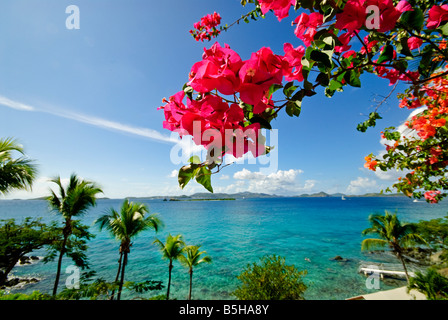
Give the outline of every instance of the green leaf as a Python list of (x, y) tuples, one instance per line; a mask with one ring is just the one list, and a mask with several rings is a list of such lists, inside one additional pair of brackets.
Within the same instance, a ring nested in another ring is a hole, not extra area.
[(328, 74), (324, 73), (320, 73), (316, 78), (316, 81), (321, 85), (325, 87), (329, 85), (330, 80)]
[(310, 54), (310, 58), (315, 61), (323, 64), (325, 67), (330, 68), (332, 67), (332, 63), (329, 56), (326, 54), (322, 52), (317, 50), (313, 50)]
[(294, 92), (298, 87), (294, 85), (294, 82), (292, 81), (290, 82), (289, 82), (284, 86), (283, 91), (284, 95), (289, 98)]
[(423, 27), (424, 19), (423, 11), (419, 8), (414, 6), (413, 11), (408, 11), (404, 12), (401, 16), (400, 21), (403, 24), (407, 27), (413, 29), (411, 30), (421, 31)]
[(200, 156), (192, 156), (189, 160), (190, 163), (195, 164), (200, 164), (201, 162), (200, 158), (198, 157)]
[(283, 88), (283, 86), (279, 84), (272, 84), (269, 89), (267, 96), (267, 97), (271, 98), (272, 94), (278, 90), (282, 88)]
[(443, 35), (447, 36), (448, 34), (448, 23), (446, 23), (446, 24), (439, 28), (443, 34)]
[(298, 100), (302, 101), (302, 100), (305, 95), (305, 91), (306, 90), (302, 89), (301, 90), (295, 93), (291, 99), (292, 101), (296, 101)]
[(330, 98), (334, 95), (335, 91), (336, 90), (333, 90), (328, 87), (326, 88), (325, 89), (325, 96), (329, 98)]
[(286, 105), (286, 113), (291, 117), (296, 116), (296, 117), (300, 116), (301, 110), (301, 101), (299, 100), (295, 100), (297, 101), (289, 101)]
[(188, 183), (196, 174), (199, 168), (199, 166), (200, 165), (191, 163), (191, 164), (184, 166), (179, 170), (178, 179), (179, 186), (180, 186), (182, 190)]
[(183, 88), (183, 90), (185, 94), (188, 98), (193, 99), (192, 95), (193, 95), (194, 90), (190, 85), (189, 87), (186, 83)]
[(350, 85), (354, 87), (361, 87), (361, 83), (359, 78), (360, 76), (360, 74), (354, 70), (350, 70), (345, 73), (344, 80)]
[(342, 87), (343, 86), (342, 83), (334, 79), (332, 79), (331, 81), (330, 79), (329, 85), (329, 89), (334, 91)]
[(299, 5), (303, 8), (308, 9), (313, 9), (314, 4), (314, 0), (302, 0), (300, 1), (296, 1), (301, 4)]
[(378, 59), (377, 63), (381, 63), (386, 61), (390, 61), (393, 59), (394, 49), (394, 48), (391, 44), (387, 45), (386, 46), (380, 55)]
[(249, 119), (249, 120), (252, 124), (255, 123), (259, 123), (261, 127), (267, 129), (272, 130), (272, 127), (268, 121), (262, 117), (256, 115)]
[(407, 42), (409, 38), (407, 37), (403, 37), (397, 45), (396, 47), (399, 54), (402, 54), (409, 57), (413, 57), (413, 55), (408, 46), (408, 42)]
[(209, 192), (213, 193), (213, 189), (211, 183), (211, 172), (207, 167), (203, 166), (198, 171), (196, 175), (196, 181), (200, 184), (204, 186)]

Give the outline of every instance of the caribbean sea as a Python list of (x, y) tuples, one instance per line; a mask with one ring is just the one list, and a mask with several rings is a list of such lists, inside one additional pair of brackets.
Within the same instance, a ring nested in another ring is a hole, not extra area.
[[(372, 213), (396, 212), (402, 221), (410, 222), (445, 217), (448, 211), (448, 203), (430, 204), (423, 202), (415, 202), (405, 197), (350, 197), (345, 200), (335, 197), (323, 198), (293, 198), (245, 199), (230, 201), (191, 201), (133, 200), (148, 204), (151, 213), (158, 213), (165, 224), (164, 229), (158, 232), (146, 231), (134, 239), (126, 271), (126, 281), (159, 280), (166, 286), (168, 279), (168, 261), (162, 259), (159, 249), (152, 244), (156, 237), (164, 242), (169, 232), (173, 235), (182, 234), (186, 243), (201, 246), (214, 261), (210, 264), (202, 264), (193, 270), (193, 299), (208, 300), (225, 300), (236, 299), (231, 294), (239, 284), (237, 277), (248, 264), (259, 261), (261, 256), (274, 254), (285, 257), (287, 263), (295, 265), (298, 269), (307, 271), (304, 281), (308, 287), (305, 294), (306, 300), (343, 300), (350, 297), (405, 285), (404, 281), (381, 282), (379, 288), (370, 289), (366, 284), (366, 277), (357, 272), (360, 264), (372, 261), (398, 263), (393, 257), (381, 257), (361, 252), (362, 231), (369, 226), (367, 218)], [(110, 208), (120, 209), (123, 199), (101, 199), (82, 219), (83, 223), (91, 226), (90, 231), (97, 236), (89, 241), (87, 254), (90, 264), (90, 270), (95, 270), (98, 276), (112, 282), (117, 272), (119, 252), (119, 243), (106, 231), (100, 232), (93, 222)], [(59, 218), (50, 212), (44, 200), (2, 200), (0, 204), (0, 219), (14, 218), (19, 222), (26, 217), (41, 217), (44, 223)], [(39, 262), (29, 265), (18, 266), (13, 269), (14, 276), (39, 278), (38, 282), (13, 291), (29, 293), (35, 290), (51, 293), (56, 269), (56, 262), (46, 263)], [(189, 279), (188, 270), (175, 261), (172, 275), (171, 298), (182, 300), (188, 297)], [(59, 291), (64, 288), (66, 279), (73, 273), (63, 273), (73, 265), (72, 260), (64, 259)], [(129, 299), (159, 295), (167, 292), (163, 290), (140, 294), (123, 293), (122, 299)], [(45, 256), (45, 249), (32, 253), (37, 256)], [(344, 260), (338, 261), (332, 259), (340, 255)]]

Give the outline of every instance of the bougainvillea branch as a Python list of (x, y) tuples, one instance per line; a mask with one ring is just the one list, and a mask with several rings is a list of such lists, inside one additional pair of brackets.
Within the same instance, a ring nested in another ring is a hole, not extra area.
[[(408, 89), (400, 97), (400, 106), (411, 109), (422, 108), (407, 123), (407, 136), (393, 128), (384, 130), (384, 138), (392, 142), (382, 157), (366, 156), (366, 167), (372, 170), (403, 170), (403, 175), (393, 187), (409, 196), (423, 197), (429, 202), (436, 202), (445, 196), (448, 138), (446, 95), (448, 74), (446, 70), (448, 54), (445, 37), (448, 33), (448, 6), (441, 1), (429, 0), (336, 0), (332, 1), (306, 0), (242, 0), (242, 5), (253, 4), (256, 8), (230, 26), (273, 13), (279, 21), (294, 15), (291, 30), (297, 38), (297, 44), (285, 43), (282, 53), (274, 53), (270, 48), (264, 47), (243, 58), (228, 45), (221, 45), (217, 42), (205, 49), (202, 59), (193, 65), (183, 89), (169, 98), (161, 108), (165, 114), (164, 128), (179, 133), (180, 137), (191, 136), (196, 144), (204, 146), (208, 152), (207, 161), (200, 163), (196, 159), (180, 170), (179, 183), (183, 188), (192, 177), (212, 191), (210, 178), (213, 169), (222, 164), (223, 156), (230, 155), (239, 158), (250, 152), (254, 158), (268, 153), (270, 149), (259, 129), (271, 129), (271, 122), (284, 110), (290, 117), (299, 117), (305, 98), (322, 92), (329, 98), (347, 86), (361, 87), (361, 74), (368, 73), (389, 80), (389, 86), (395, 86), (399, 81), (408, 84)], [(203, 17), (191, 32), (197, 41), (209, 41), (230, 27), (220, 26), (221, 16), (215, 13)], [(381, 118), (376, 109), (364, 123), (358, 125), (358, 131), (365, 131)], [(275, 92), (285, 97), (273, 100)]]

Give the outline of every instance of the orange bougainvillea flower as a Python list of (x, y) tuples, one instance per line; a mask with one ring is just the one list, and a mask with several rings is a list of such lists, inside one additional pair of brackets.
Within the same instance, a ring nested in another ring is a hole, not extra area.
[(370, 169), (368, 170), (376, 171), (376, 167), (378, 164), (379, 163), (375, 160), (372, 161), (372, 157), (371, 156), (367, 156), (365, 157), (366, 163), (365, 162), (364, 167)]

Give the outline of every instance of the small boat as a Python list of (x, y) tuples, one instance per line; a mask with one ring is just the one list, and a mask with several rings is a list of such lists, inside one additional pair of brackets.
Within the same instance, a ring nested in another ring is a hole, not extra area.
[(343, 196), (342, 195), (341, 200), (345, 200), (347, 199)]

